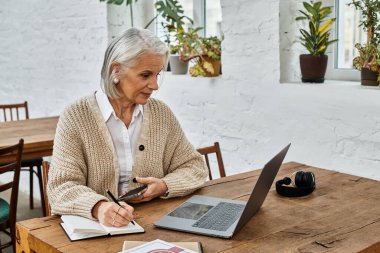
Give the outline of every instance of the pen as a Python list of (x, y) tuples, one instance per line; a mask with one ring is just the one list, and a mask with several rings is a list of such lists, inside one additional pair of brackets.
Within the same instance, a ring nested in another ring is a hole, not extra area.
[[(123, 208), (118, 201), (114, 196), (108, 189), (107, 192), (107, 193), (116, 204)], [(132, 219), (131, 222), (134, 226), (135, 224), (133, 220)]]

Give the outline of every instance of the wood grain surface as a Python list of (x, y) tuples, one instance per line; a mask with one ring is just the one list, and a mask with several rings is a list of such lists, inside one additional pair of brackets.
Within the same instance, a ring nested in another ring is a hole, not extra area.
[[(240, 232), (231, 239), (223, 239), (157, 228), (153, 227), (154, 222), (186, 200), (190, 196), (165, 200), (157, 199), (147, 203), (135, 205), (136, 220), (147, 231), (143, 234), (135, 234), (107, 237), (71, 242), (59, 225), (61, 219), (57, 216), (34, 219), (18, 222), (17, 227), (19, 238), (16, 252), (120, 252), (124, 240), (139, 240), (148, 241), (158, 239), (169, 241), (201, 241), (205, 253), (218, 252), (228, 253), (234, 252), (380, 252), (380, 182), (296, 163), (291, 162), (283, 165), (276, 179), (276, 181), (299, 170), (315, 172), (317, 188), (311, 195), (299, 198), (282, 197), (277, 194), (273, 185), (261, 209), (243, 228)], [(233, 199), (247, 200), (252, 189), (257, 180), (261, 170), (256, 170), (249, 172), (243, 173), (207, 182), (203, 188), (194, 193), (204, 195)]]
[[(51, 117), (47, 118), (40, 118), (7, 122), (0, 122), (0, 147), (4, 147), (8, 146), (13, 145), (18, 142), (20, 138), (24, 138), (24, 143), (23, 160), (27, 159), (43, 157), (44, 156), (49, 156), (52, 154), (54, 137), (58, 120), (58, 117)], [(12, 160), (13, 156), (9, 156), (0, 158), (0, 163), (4, 163)]]

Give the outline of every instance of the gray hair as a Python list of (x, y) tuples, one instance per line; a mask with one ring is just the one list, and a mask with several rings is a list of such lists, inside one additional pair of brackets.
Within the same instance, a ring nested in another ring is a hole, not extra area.
[(164, 67), (165, 69), (168, 59), (168, 49), (165, 44), (160, 39), (147, 29), (129, 28), (120, 35), (111, 41), (105, 53), (103, 65), (101, 73), (101, 87), (107, 96), (115, 99), (120, 98), (120, 95), (115, 84), (113, 82), (114, 78), (118, 76), (116, 74), (111, 68), (113, 63), (118, 63), (124, 68), (133, 67), (138, 58), (145, 53), (152, 52), (164, 57)]

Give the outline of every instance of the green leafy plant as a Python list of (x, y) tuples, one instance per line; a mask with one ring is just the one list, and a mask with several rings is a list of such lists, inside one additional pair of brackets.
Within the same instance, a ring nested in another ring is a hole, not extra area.
[(216, 74), (215, 72), (220, 70), (214, 68), (212, 61), (221, 61), (221, 40), (215, 36), (204, 38), (200, 38), (199, 48), (197, 53), (191, 57), (195, 60), (195, 64), (189, 69), (190, 74), (195, 77), (196, 76), (207, 76), (206, 71), (211, 74)]
[(175, 34), (175, 40), (172, 45), (171, 44), (170, 50), (172, 54), (177, 54), (179, 55), (181, 60), (184, 61), (188, 61), (197, 56), (199, 53), (201, 49), (201, 39), (198, 33), (198, 32), (203, 28), (200, 27), (196, 28), (189, 28), (187, 32), (183, 30)]
[[(358, 43), (354, 46), (358, 49), (359, 55), (353, 59), (353, 64), (355, 68), (361, 71), (364, 67), (380, 74), (380, 22), (378, 16), (380, 13), (380, 0), (364, 0), (359, 1), (355, 0), (351, 0), (353, 1), (347, 5), (352, 6), (356, 9), (360, 11), (362, 17), (359, 25), (367, 34), (367, 41), (365, 45), (362, 45)], [(380, 85), (380, 75), (378, 75), (378, 82)]]
[(304, 20), (308, 20), (308, 31), (304, 29), (300, 29), (301, 35), (301, 44), (308, 50), (311, 55), (324, 55), (326, 50), (328, 46), (337, 41), (337, 39), (331, 40), (329, 39), (330, 35), (330, 31), (329, 29), (336, 19), (334, 18), (328, 19), (329, 16), (332, 12), (332, 6), (322, 7), (322, 2), (315, 2), (311, 1), (310, 3), (304, 2), (303, 1), (303, 5), (306, 11), (300, 10), (298, 11), (303, 15), (296, 17), (296, 21)]
[(188, 17), (184, 15), (184, 11), (182, 5), (176, 0), (160, 0), (155, 3), (155, 7), (157, 11), (157, 15), (148, 23), (146, 27), (148, 27), (160, 14), (164, 21), (161, 21), (161, 27), (163, 28), (164, 36), (164, 40), (170, 49), (171, 53), (175, 53), (171, 47), (171, 45), (176, 38), (177, 34), (184, 32), (185, 21), (190, 24), (193, 25), (193, 20)]
[(215, 36), (204, 38), (200, 37), (198, 33), (203, 28), (200, 27), (196, 28), (189, 28), (187, 32), (183, 31), (176, 34), (176, 40), (170, 48), (171, 54), (178, 54), (181, 61), (193, 61), (194, 65), (189, 69), (191, 76), (206, 76), (206, 71), (213, 74), (215, 73), (214, 67), (207, 58), (217, 61), (221, 61), (221, 40)]
[(203, 55), (207, 55), (209, 57), (214, 60), (221, 60), (221, 41), (218, 37), (214, 36), (210, 36), (212, 37), (202, 38), (201, 48)]
[(184, 12), (182, 5), (176, 0), (158, 0), (154, 5), (156, 9), (157, 13), (156, 16), (151, 19), (145, 27), (146, 28), (148, 28), (152, 23), (155, 20), (160, 16), (166, 21), (161, 24), (169, 31), (173, 31), (180, 32), (184, 30), (183, 26), (184, 26), (186, 19), (189, 23), (193, 24), (193, 20), (188, 17), (184, 15), (183, 16)]
[(359, 26), (363, 28), (363, 29), (367, 34), (367, 45), (371, 44), (377, 47), (380, 43), (380, 22), (378, 16), (380, 13), (380, 0), (351, 0), (353, 1), (347, 5), (352, 6), (356, 9), (360, 11), (361, 15), (361, 21)]
[(375, 72), (380, 72), (380, 68), (379, 49), (374, 46), (373, 44), (365, 45), (364, 46), (359, 43), (355, 44), (355, 48), (357, 48), (359, 52), (359, 56), (355, 57), (353, 60), (353, 64), (356, 69), (361, 70), (363, 69), (361, 68), (366, 68), (371, 70)]
[(155, 3), (155, 7), (157, 11), (157, 15), (146, 25), (146, 29), (160, 14), (164, 21), (161, 21), (161, 26), (163, 30), (164, 34), (164, 40), (169, 48), (171, 45), (176, 38), (177, 34), (184, 32), (185, 21), (191, 25), (193, 24), (193, 20), (188, 17), (184, 15), (184, 11), (182, 5), (176, 0), (160, 0)]
[[(169, 47), (177, 32), (178, 33), (183, 32), (185, 23), (193, 24), (193, 20), (184, 14), (183, 6), (176, 0), (160, 0), (155, 2), (154, 6), (156, 10), (156, 14), (147, 24), (144, 28), (148, 28), (160, 15), (162, 17), (161, 26), (164, 32), (164, 40)], [(132, 5), (134, 1), (136, 4), (137, 0), (105, 0), (100, 0), (100, 2), (107, 2), (107, 4), (121, 5), (125, 2), (126, 6), (130, 6), (131, 20), (132, 27), (134, 26), (133, 19), (133, 10)]]

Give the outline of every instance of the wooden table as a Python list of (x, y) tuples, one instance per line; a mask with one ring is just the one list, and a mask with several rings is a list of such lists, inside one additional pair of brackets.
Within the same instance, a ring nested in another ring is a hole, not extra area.
[[(283, 165), (276, 180), (280, 179), (298, 170), (311, 171), (316, 175), (317, 188), (310, 196), (299, 198), (289, 198), (278, 196), (273, 185), (261, 209), (243, 228), (240, 232), (231, 239), (222, 239), (162, 229), (153, 227), (153, 222), (183, 202), (187, 197), (165, 200), (159, 199), (135, 206), (138, 223), (144, 227), (146, 232), (142, 234), (125, 235), (99, 238), (73, 242), (69, 240), (59, 225), (60, 217), (53, 217), (39, 218), (23, 221), (17, 223), (17, 252), (115, 252), (120, 252), (124, 240), (143, 240), (147, 241), (159, 238), (168, 241), (201, 241), (205, 253), (216, 252), (265, 252), (380, 252), (380, 182), (359, 177), (313, 167), (292, 162)], [(206, 186), (196, 192), (197, 194), (236, 199), (247, 200), (251, 190), (261, 171), (257, 170), (207, 182)]]
[[(20, 138), (24, 139), (23, 159), (39, 158), (45, 156), (51, 156), (53, 148), (53, 142), (56, 128), (58, 120), (58, 117), (50, 117), (46, 118), (40, 118), (7, 122), (0, 122), (0, 147), (4, 147), (12, 145), (17, 144)], [(0, 158), (0, 163), (5, 163), (14, 160), (14, 155), (8, 155)]]

